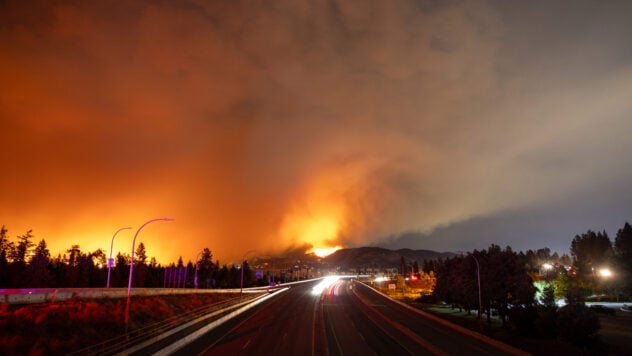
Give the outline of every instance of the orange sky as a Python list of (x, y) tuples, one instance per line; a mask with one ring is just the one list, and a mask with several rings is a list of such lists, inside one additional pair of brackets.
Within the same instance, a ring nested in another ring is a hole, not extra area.
[[(510, 211), (558, 206), (578, 192), (594, 192), (595, 171), (610, 172), (624, 165), (628, 145), (621, 134), (632, 128), (619, 114), (629, 110), (630, 69), (615, 62), (607, 43), (561, 37), (539, 37), (538, 31), (555, 23), (544, 18), (537, 28), (518, 21), (520, 10), (483, 1), (424, 6), (411, 2), (341, 2), (331, 6), (298, 1), (257, 4), (247, 1), (212, 2), (191, 0), (178, 2), (137, 2), (5, 1), (0, 4), (0, 159), (0, 224), (6, 225), (12, 238), (32, 228), (37, 240), (44, 238), (55, 255), (78, 243), (83, 251), (108, 250), (112, 234), (120, 227), (132, 226), (116, 238), (114, 252), (129, 252), (133, 233), (145, 220), (169, 216), (176, 221), (151, 224), (138, 237), (161, 263), (192, 260), (206, 246), (223, 262), (235, 261), (252, 248), (265, 255), (294, 246), (356, 246), (379, 243), (405, 232), (431, 234), (434, 229)], [(602, 185), (624, 187), (631, 170), (625, 168), (603, 177)], [(429, 249), (467, 248), (460, 238), (443, 245), (422, 246)], [(602, 57), (583, 59), (572, 53), (604, 53)], [(587, 133), (597, 138), (588, 146), (581, 138)], [(564, 231), (564, 239), (582, 231)], [(597, 167), (583, 164), (589, 158)]]

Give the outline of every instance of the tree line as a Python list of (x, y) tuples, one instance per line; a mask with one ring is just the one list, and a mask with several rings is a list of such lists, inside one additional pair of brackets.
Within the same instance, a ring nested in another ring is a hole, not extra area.
[[(492, 313), (497, 313), (504, 327), (511, 328), (523, 333), (547, 337), (560, 335), (577, 343), (589, 342), (599, 329), (599, 320), (583, 303), (588, 298), (599, 300), (630, 300), (632, 296), (632, 226), (626, 222), (623, 228), (619, 229), (613, 244), (605, 231), (597, 232), (590, 230), (573, 238), (570, 248), (571, 256), (552, 254), (548, 248), (516, 253), (509, 247), (502, 249), (494, 244), (486, 250), (472, 252), (444, 260), (424, 261), (423, 267), (425, 271), (434, 271), (437, 279), (435, 288), (431, 297), (435, 301), (441, 301), (469, 312), (480, 309), (485, 318), (490, 321)], [(556, 299), (566, 299), (566, 305), (558, 309)]]
[[(83, 252), (78, 245), (73, 245), (67, 250), (53, 258), (43, 238), (37, 244), (32, 230), (17, 236), (15, 241), (9, 240), (7, 228), (3, 225), (0, 229), (0, 289), (13, 288), (86, 288), (105, 287), (108, 279), (108, 261), (105, 252), (101, 249), (91, 252)], [(210, 248), (204, 248), (196, 264), (190, 261), (185, 265), (181, 256), (178, 262), (163, 266), (153, 257), (148, 259), (145, 246), (141, 241), (135, 251), (132, 283), (134, 287), (158, 288), (167, 286), (194, 287), (197, 278), (199, 288), (239, 288), (241, 281), (240, 266), (220, 264), (219, 260), (214, 261)], [(130, 254), (118, 253), (115, 258), (115, 265), (111, 268), (110, 287), (127, 287), (129, 279)], [(244, 286), (250, 286), (260, 281), (253, 280), (249, 264), (244, 262)], [(180, 272), (178, 277), (182, 276), (177, 284), (172, 280), (167, 280), (175, 269)]]

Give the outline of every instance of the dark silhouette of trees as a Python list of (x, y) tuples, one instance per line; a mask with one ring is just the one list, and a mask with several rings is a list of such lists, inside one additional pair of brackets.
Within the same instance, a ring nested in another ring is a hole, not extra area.
[(618, 296), (626, 298), (630, 298), (632, 295), (632, 227), (627, 221), (623, 227), (624, 228), (619, 229), (615, 237), (614, 250), (617, 279), (619, 288), (617, 288)]
[[(7, 228), (3, 225), (0, 229), (0, 288), (42, 288), (53, 287), (58, 288), (105, 287), (107, 278), (107, 256), (101, 248), (91, 252), (83, 252), (79, 245), (73, 245), (63, 254), (52, 257), (44, 238), (35, 244), (32, 229), (17, 237), (15, 242), (10, 241)], [(209, 248), (204, 248), (197, 263), (199, 288), (239, 288), (241, 273), (238, 265), (220, 267), (220, 261), (212, 262), (213, 254)], [(134, 262), (134, 274), (133, 283), (134, 287), (151, 287), (156, 288), (165, 286), (166, 268), (157, 263), (154, 257), (148, 258), (145, 245), (141, 242), (136, 248)], [(114, 288), (128, 287), (130, 256), (124, 253), (118, 253), (115, 258), (115, 264), (111, 272), (110, 286)], [(182, 282), (176, 287), (192, 287), (195, 269), (195, 265), (190, 262), (185, 268), (181, 256), (176, 264), (172, 263), (170, 268), (178, 269), (178, 278), (186, 278), (186, 283)], [(254, 279), (249, 265), (245, 262), (244, 287), (253, 286)]]
[(199, 261), (197, 261), (198, 275), (198, 288), (211, 288), (215, 286), (215, 281), (216, 267), (212, 260), (213, 255), (209, 248), (204, 248), (201, 254)]
[(532, 306), (534, 302), (535, 289), (524, 265), (520, 263), (518, 255), (509, 248), (501, 250), (499, 246), (493, 245), (486, 251), (475, 251), (470, 254), (447, 259), (436, 272), (437, 282), (434, 292), (435, 297), (457, 307), (470, 311), (478, 308), (478, 281), (476, 260), (480, 266), (481, 293), (482, 297), (482, 307), (489, 323), (492, 310), (497, 311), (504, 325), (506, 324), (509, 307), (518, 308)]
[(443, 259), (440, 257), (436, 258), (438, 259), (430, 260), (424, 260), (422, 266), (422, 271), (427, 274), (431, 272), (431, 271), (436, 272), (443, 263)]
[[(244, 269), (243, 274), (243, 286), (246, 287), (251, 286), (256, 282), (253, 275), (252, 270), (248, 261), (244, 261), (242, 265)], [(241, 285), (241, 271), (240, 269), (239, 274), (240, 278), (239, 279), (239, 285)]]
[(615, 250), (618, 257), (627, 258), (629, 263), (632, 264), (632, 227), (627, 221), (623, 228), (619, 229), (615, 238)]
[(148, 266), (147, 265), (147, 270), (145, 282), (145, 287), (152, 288), (163, 287), (164, 283), (164, 268), (162, 268), (155, 258), (156, 257), (152, 257)]
[(8, 286), (11, 284), (9, 270), (9, 257), (11, 256), (13, 248), (13, 243), (9, 240), (7, 235), (8, 231), (4, 225), (0, 229), (0, 287), (4, 286)]
[(488, 300), (487, 311), (487, 316), (489, 321), (491, 308), (497, 310), (504, 326), (505, 326), (507, 314), (510, 306), (523, 308), (532, 306), (534, 302), (535, 290), (533, 282), (528, 275), (526, 270), (523, 264), (521, 264), (517, 254), (508, 247), (502, 251), (499, 246), (493, 245), (486, 252), (482, 252), (479, 260), (481, 264), (481, 288), (483, 292), (484, 299)]
[(37, 245), (35, 249), (34, 254), (27, 269), (27, 275), (31, 286), (36, 288), (53, 287), (53, 277), (50, 271), (50, 266), (51, 262), (50, 253), (47, 247), (47, 244), (43, 238)]
[(133, 286), (138, 287), (145, 286), (145, 281), (148, 267), (147, 266), (147, 258), (145, 244), (141, 241), (135, 251), (133, 275)]
[(596, 273), (598, 269), (603, 267), (609, 263), (613, 254), (612, 244), (605, 231), (596, 233), (589, 229), (585, 234), (575, 236), (571, 244), (571, 254), (573, 258), (573, 265), (576, 269), (579, 280), (583, 283), (583, 287), (587, 289), (591, 287), (591, 283), (594, 283)]
[(119, 252), (115, 257), (115, 266), (112, 271), (111, 282), (111, 287), (126, 287), (128, 283), (129, 272), (130, 260), (130, 256), (127, 254), (123, 254)]
[(10, 277), (13, 281), (10, 283), (15, 287), (22, 287), (26, 282), (26, 274), (28, 259), (31, 251), (34, 245), (32, 230), (28, 230), (24, 235), (19, 235), (17, 238), (18, 240), (14, 247), (10, 252), (10, 258), (12, 262), (9, 268), (9, 273)]
[(535, 330), (538, 336), (548, 338), (555, 337), (557, 332), (556, 326), (557, 314), (557, 305), (555, 301), (555, 291), (554, 286), (550, 285), (545, 287), (543, 295), (540, 299), (540, 303), (537, 307), (537, 317), (535, 321)]
[(405, 258), (402, 256), (400, 256), (399, 270), (400, 270), (402, 276), (407, 274), (407, 266)]
[(32, 230), (27, 230), (26, 234), (18, 236), (18, 242), (15, 246), (12, 258), (14, 265), (20, 265), (25, 266), (27, 262), (27, 258), (29, 253), (34, 246)]
[(558, 310), (557, 315), (557, 330), (559, 335), (577, 345), (586, 345), (594, 342), (597, 338), (597, 334), (600, 327), (600, 322), (596, 314), (587, 307), (584, 302), (584, 292), (577, 286), (570, 286), (566, 299), (567, 304)]

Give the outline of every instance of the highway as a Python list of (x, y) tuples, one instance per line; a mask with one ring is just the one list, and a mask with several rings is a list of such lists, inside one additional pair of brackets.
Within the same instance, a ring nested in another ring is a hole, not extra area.
[(325, 354), (322, 349), (323, 341), (319, 336), (318, 324), (319, 297), (312, 294), (312, 289), (316, 283), (310, 282), (295, 285), (271, 299), (257, 308), (242, 314), (208, 333), (186, 347), (177, 351), (177, 355), (257, 355), (261, 354), (272, 355), (306, 355)]
[(462, 332), (441, 322), (384, 297), (361, 283), (341, 279), (319, 291), (314, 291), (317, 281), (296, 285), (247, 312), (212, 330), (176, 353), (180, 355), (383, 355), (451, 355), (455, 354), (486, 355), (521, 354), (522, 352), (499, 342)]

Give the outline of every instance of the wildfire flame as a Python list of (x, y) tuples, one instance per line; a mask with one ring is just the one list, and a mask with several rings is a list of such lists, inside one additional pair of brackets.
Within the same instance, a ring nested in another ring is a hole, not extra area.
[(327, 247), (313, 248), (306, 253), (312, 253), (321, 258), (325, 257), (343, 248), (342, 246), (337, 246), (333, 247)]

